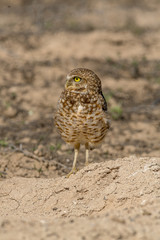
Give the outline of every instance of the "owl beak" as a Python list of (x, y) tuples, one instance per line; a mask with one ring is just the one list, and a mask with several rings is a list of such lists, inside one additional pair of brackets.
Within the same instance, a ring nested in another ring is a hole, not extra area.
[(68, 87), (72, 86), (72, 84), (70, 80), (71, 78), (67, 76), (65, 87), (65, 89), (70, 88)]
[(71, 87), (71, 83), (67, 80), (65, 85), (65, 89), (67, 89), (70, 85)]

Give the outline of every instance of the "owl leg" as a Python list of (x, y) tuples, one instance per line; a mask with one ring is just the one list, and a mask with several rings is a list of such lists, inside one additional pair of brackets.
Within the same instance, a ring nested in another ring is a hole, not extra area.
[(85, 165), (87, 166), (89, 163), (89, 144), (87, 143), (85, 144), (86, 152), (86, 158)]
[(76, 167), (76, 164), (79, 151), (80, 145), (78, 142), (77, 144), (75, 144), (74, 148), (75, 150), (74, 155), (74, 159), (72, 167), (72, 169), (67, 176), (68, 177), (70, 177), (70, 175), (76, 173), (78, 171)]

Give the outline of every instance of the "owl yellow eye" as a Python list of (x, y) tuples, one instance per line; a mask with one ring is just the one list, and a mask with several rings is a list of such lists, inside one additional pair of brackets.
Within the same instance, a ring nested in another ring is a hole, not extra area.
[(74, 81), (77, 82), (78, 82), (82, 79), (78, 77), (74, 77)]

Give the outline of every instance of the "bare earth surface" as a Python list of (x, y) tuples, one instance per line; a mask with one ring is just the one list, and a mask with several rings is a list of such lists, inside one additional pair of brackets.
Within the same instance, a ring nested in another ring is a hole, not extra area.
[(159, 239), (160, 233), (160, 182), (160, 158), (142, 158), (130, 157), (102, 163), (94, 163), (80, 171), (75, 175), (69, 178), (61, 177), (53, 179), (48, 179), (24, 178), (16, 177), (0, 182), (0, 210), (1, 214), (0, 223), (0, 235), (1, 239), (22, 239), (22, 235), (26, 239), (107, 239), (137, 239)]
[[(0, 5), (0, 170), (0, 239), (80, 239), (84, 240), (93, 239), (147, 239), (160, 240), (160, 234), (160, 68), (160, 4), (158, 0), (140, 2), (130, 0), (110, 1), (103, 0), (97, 1), (49, 0), (41, 1), (26, 0), (6, 1), (1, 0)], [(84, 168), (84, 149), (79, 153), (78, 164), (79, 172), (68, 179), (64, 177), (71, 169), (73, 158), (73, 149), (62, 141), (55, 128), (53, 118), (59, 96), (64, 86), (66, 74), (75, 67), (85, 67), (93, 70), (102, 80), (103, 92), (108, 104), (108, 108), (113, 123), (103, 144), (90, 152), (90, 165)]]

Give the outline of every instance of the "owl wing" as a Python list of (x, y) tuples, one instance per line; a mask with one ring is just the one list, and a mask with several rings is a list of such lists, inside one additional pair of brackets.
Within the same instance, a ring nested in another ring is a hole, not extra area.
[(108, 114), (107, 107), (107, 103), (104, 96), (102, 92), (100, 92), (100, 97), (102, 108), (103, 112), (104, 110), (105, 116), (105, 120), (107, 128), (108, 130), (110, 127), (110, 118)]
[(107, 113), (107, 103), (104, 96), (102, 92), (100, 92), (100, 98), (103, 111)]

